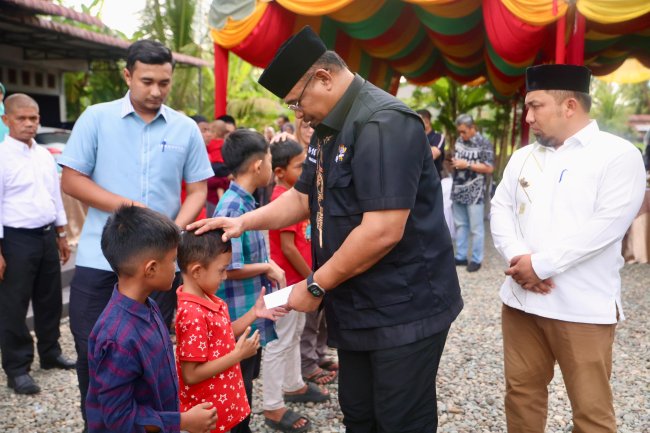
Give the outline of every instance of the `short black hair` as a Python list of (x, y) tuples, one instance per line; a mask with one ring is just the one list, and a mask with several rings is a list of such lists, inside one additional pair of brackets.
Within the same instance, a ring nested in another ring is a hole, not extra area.
[(225, 114), (218, 117), (214, 120), (221, 120), (225, 122), (226, 123), (234, 125), (236, 128), (236, 122), (234, 117), (230, 115), (226, 114)]
[(134, 42), (128, 49), (126, 61), (126, 67), (132, 74), (136, 62), (138, 61), (145, 64), (154, 65), (162, 65), (168, 63), (172, 64), (172, 69), (175, 65), (171, 50), (158, 41), (145, 39)]
[(284, 115), (279, 115), (278, 118), (279, 118), (286, 122), (290, 122), (288, 121), (290, 120), (288, 116), (283, 114)]
[(171, 250), (176, 249), (180, 239), (180, 230), (169, 218), (151, 209), (128, 205), (125, 205), (117, 209), (108, 219), (103, 229), (101, 239), (101, 250), (115, 273), (119, 275), (134, 276), (137, 263), (133, 262), (155, 259), (160, 259)]
[(424, 109), (420, 109), (416, 111), (417, 114), (421, 116), (427, 118), (425, 119), (431, 120), (432, 117), (430, 112), (428, 110)]
[(222, 148), (222, 155), (226, 166), (235, 176), (247, 168), (248, 162), (254, 157), (258, 157), (263, 158), (269, 148), (269, 144), (266, 140), (263, 135), (258, 132), (245, 129), (238, 129), (230, 134), (226, 139)]
[(204, 122), (208, 123), (208, 121), (206, 117), (197, 114), (189, 117), (196, 122), (198, 124)]
[(278, 167), (282, 168), (286, 168), (291, 160), (304, 152), (303, 146), (294, 140), (288, 140), (284, 141), (280, 141), (271, 145), (272, 163), (273, 170)]
[(178, 248), (178, 264), (181, 271), (185, 273), (191, 263), (199, 263), (205, 267), (219, 255), (232, 251), (231, 242), (222, 240), (223, 230), (213, 230), (197, 236), (194, 231), (182, 231), (180, 241)]

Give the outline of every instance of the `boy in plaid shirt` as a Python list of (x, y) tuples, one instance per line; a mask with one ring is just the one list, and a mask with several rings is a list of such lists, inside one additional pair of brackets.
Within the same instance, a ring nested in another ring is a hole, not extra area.
[[(239, 238), (232, 239), (232, 259), (228, 268), (227, 277), (217, 292), (217, 296), (228, 303), (231, 320), (236, 320), (252, 308), (264, 286), (271, 293), (271, 280), (281, 287), (286, 285), (284, 271), (269, 258), (263, 233), (258, 231), (247, 231)], [(256, 189), (268, 185), (272, 175), (271, 155), (268, 144), (262, 135), (256, 132), (247, 130), (237, 130), (228, 136), (222, 148), (223, 161), (231, 171), (234, 179), (220, 200), (214, 216), (237, 217), (256, 208), (256, 203), (253, 194)], [(261, 350), (256, 355), (241, 362), (241, 370), (249, 403), (252, 408), (252, 382), (258, 376), (261, 359)], [(276, 338), (273, 322), (265, 319), (257, 319), (251, 328), (260, 330), (260, 342), (262, 346)], [(233, 433), (250, 433), (248, 418), (232, 430)]]

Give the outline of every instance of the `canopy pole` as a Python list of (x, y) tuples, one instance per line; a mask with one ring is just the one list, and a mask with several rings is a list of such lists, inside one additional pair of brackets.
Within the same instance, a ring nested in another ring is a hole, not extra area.
[(584, 65), (585, 34), (586, 26), (586, 21), (585, 16), (581, 14), (577, 9), (575, 15), (575, 21), (572, 33), (567, 48), (567, 58), (566, 60), (568, 64), (579, 65)]
[(566, 56), (565, 55), (565, 43), (566, 21), (566, 16), (562, 16), (557, 20), (556, 25), (556, 35), (555, 64), (564, 64)]
[(228, 59), (229, 51), (215, 43), (214, 46), (214, 57), (215, 61), (214, 66), (215, 91), (214, 106), (214, 117), (216, 118), (226, 113), (227, 95), (228, 67)]

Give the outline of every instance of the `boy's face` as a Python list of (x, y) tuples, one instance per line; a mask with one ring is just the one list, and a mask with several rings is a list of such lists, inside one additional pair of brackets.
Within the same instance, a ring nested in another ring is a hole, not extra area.
[(176, 247), (167, 252), (162, 259), (156, 261), (157, 265), (151, 279), (151, 287), (157, 291), (169, 291), (171, 288), (175, 277), (177, 252)]
[(302, 171), (302, 167), (306, 157), (306, 153), (304, 152), (298, 155), (297, 155), (291, 159), (285, 168), (281, 168), (277, 173), (279, 179), (290, 187), (294, 186), (300, 176)]
[(202, 289), (204, 293), (208, 293), (214, 295), (222, 282), (227, 279), (227, 274), (226, 270), (231, 261), (232, 253), (228, 252), (219, 255), (209, 263), (207, 267), (201, 267), (196, 275), (196, 284)]

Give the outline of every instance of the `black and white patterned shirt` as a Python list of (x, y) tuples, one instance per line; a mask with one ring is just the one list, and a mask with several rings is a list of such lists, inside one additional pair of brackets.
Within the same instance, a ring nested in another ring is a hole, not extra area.
[[(466, 170), (455, 170), (453, 178), (453, 184), (451, 198), (454, 203), (467, 205), (474, 204), (482, 204), (484, 200), (485, 174), (479, 173), (468, 169)], [(481, 163), (493, 165), (494, 154), (492, 146), (488, 139), (477, 132), (470, 140), (466, 141), (459, 137), (455, 144), (455, 151), (454, 158), (467, 160), (471, 164)]]

